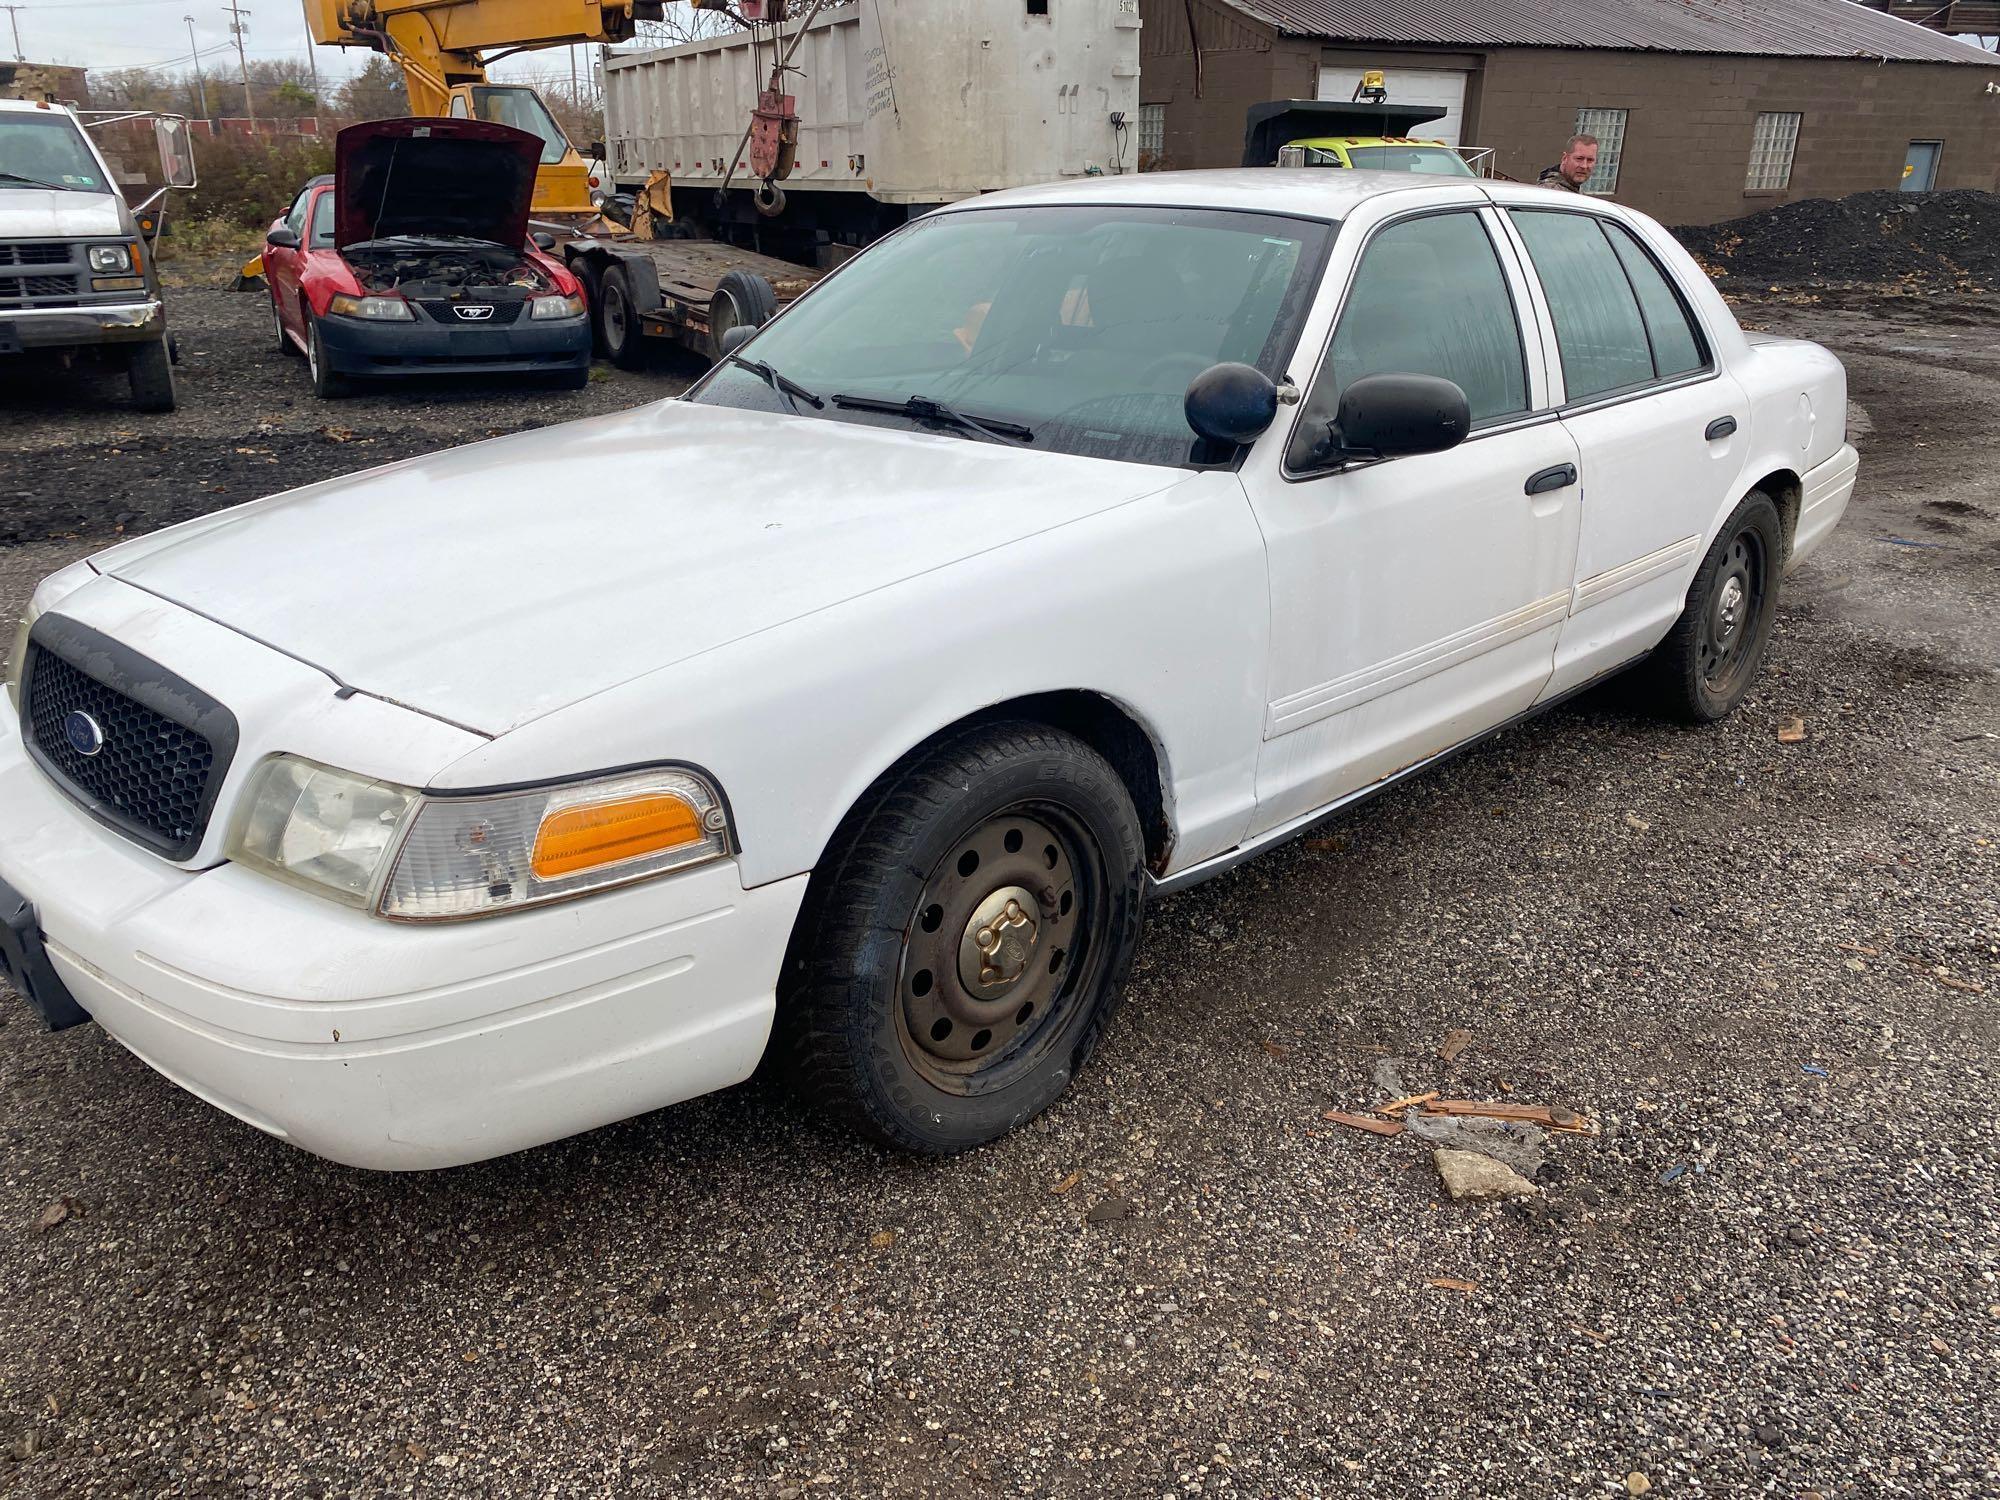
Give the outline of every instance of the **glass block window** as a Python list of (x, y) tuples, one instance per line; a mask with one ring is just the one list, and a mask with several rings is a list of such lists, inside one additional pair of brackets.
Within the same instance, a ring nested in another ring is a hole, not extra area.
[(1157, 162), (1164, 153), (1165, 104), (1160, 103), (1140, 105), (1137, 117), (1137, 147), (1141, 171)]
[(1624, 109), (1584, 108), (1578, 110), (1575, 133), (1592, 135), (1599, 141), (1599, 154), (1595, 170), (1581, 187), (1585, 194), (1608, 195), (1616, 190), (1628, 112)]
[(1802, 115), (1798, 113), (1760, 113), (1755, 120), (1745, 191), (1780, 190), (1788, 187)]

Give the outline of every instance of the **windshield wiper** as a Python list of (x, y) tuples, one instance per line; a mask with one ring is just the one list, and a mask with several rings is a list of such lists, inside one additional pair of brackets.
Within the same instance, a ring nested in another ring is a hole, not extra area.
[(930, 398), (914, 395), (902, 401), (837, 393), (830, 399), (839, 408), (901, 415), (920, 421), (942, 424), (1007, 445), (1024, 445), (1032, 442), (1034, 432), (1028, 427), (1010, 422), (973, 416)]
[(68, 184), (50, 182), (8, 171), (0, 171), (0, 180), (24, 184), (40, 188), (64, 191), (77, 190)]
[(744, 369), (757, 376), (791, 401), (795, 411), (800, 400), (816, 409), (824, 408), (825, 401), (808, 388), (784, 375), (766, 362), (751, 359), (735, 354), (724, 356), (727, 362)]

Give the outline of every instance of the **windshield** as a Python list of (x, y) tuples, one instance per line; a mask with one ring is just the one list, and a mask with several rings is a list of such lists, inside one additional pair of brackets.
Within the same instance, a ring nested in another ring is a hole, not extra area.
[[(1027, 429), (1029, 447), (1160, 465), (1189, 463), (1194, 440), (1182, 407), (1191, 378), (1220, 361), (1248, 362), (1277, 380), (1292, 345), (1331, 226), (1274, 215), (1206, 210), (1053, 206), (935, 213), (883, 241), (822, 284), (758, 336), (744, 352), (828, 401), (811, 414), (828, 419), (909, 425), (910, 417), (842, 408), (831, 398), (847, 396), (900, 404), (914, 396), (946, 404), (971, 417)], [(727, 363), (712, 373), (691, 397), (703, 403), (785, 411), (802, 409), (758, 373)]]
[(561, 163), (570, 144), (536, 93), (528, 87), (479, 86), (472, 90), (475, 111), (479, 119), (508, 126), (539, 137), (544, 142), (539, 161), (544, 164)]
[(73, 120), (63, 113), (0, 112), (0, 175), (0, 190), (25, 186), (21, 178), (59, 188), (100, 193), (111, 191), (98, 162)]
[(1446, 146), (1412, 144), (1408, 145), (1384, 145), (1348, 148), (1348, 155), (1354, 168), (1361, 169), (1470, 177), (1475, 175), (1456, 152)]

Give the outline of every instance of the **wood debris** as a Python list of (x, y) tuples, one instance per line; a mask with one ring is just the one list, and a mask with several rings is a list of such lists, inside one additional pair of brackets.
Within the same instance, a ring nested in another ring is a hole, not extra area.
[(1427, 1284), (1432, 1288), (1462, 1292), (1469, 1295), (1479, 1289), (1479, 1282), (1449, 1277), (1439, 1276), (1428, 1278)]
[(1380, 1135), (1391, 1136), (1401, 1133), (1405, 1127), (1400, 1120), (1384, 1120), (1367, 1116), (1346, 1113), (1338, 1110), (1326, 1110), (1321, 1116), (1325, 1120)]
[(1794, 717), (1777, 729), (1776, 737), (1779, 744), (1796, 744), (1804, 741), (1807, 736), (1806, 724), (1802, 718)]

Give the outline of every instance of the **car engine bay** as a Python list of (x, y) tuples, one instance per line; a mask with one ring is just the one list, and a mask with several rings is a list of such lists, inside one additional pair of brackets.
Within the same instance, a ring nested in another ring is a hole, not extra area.
[(393, 293), (411, 298), (450, 298), (467, 292), (502, 293), (501, 297), (484, 296), (480, 300), (513, 300), (503, 294), (511, 291), (523, 297), (556, 290), (546, 273), (517, 254), (498, 247), (460, 247), (432, 249), (403, 246), (350, 246), (341, 253), (367, 294)]

